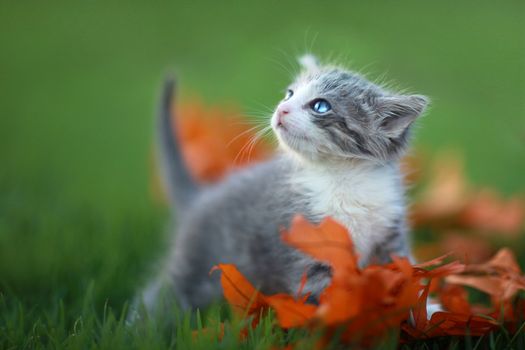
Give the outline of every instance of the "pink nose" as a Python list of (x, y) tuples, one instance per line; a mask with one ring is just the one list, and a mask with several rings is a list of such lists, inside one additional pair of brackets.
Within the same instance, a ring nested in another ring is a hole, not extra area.
[(277, 111), (278, 121), (278, 125), (281, 126), (283, 125), (283, 120), (285, 116), (285, 115), (289, 114), (289, 109), (286, 107), (280, 107)]
[(291, 112), (289, 110), (287, 107), (281, 107), (280, 109), (279, 107), (278, 113), (279, 117), (283, 117)]

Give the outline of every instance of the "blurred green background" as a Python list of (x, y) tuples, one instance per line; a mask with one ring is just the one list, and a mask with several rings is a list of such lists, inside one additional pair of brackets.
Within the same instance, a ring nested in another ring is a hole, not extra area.
[(278, 103), (295, 67), (294, 58), (308, 50), (326, 59), (336, 59), (375, 78), (382, 77), (400, 87), (430, 96), (434, 104), (420, 125), (414, 145), (430, 154), (447, 147), (457, 148), (465, 154), (469, 176), (476, 184), (492, 186), (508, 194), (525, 190), (525, 3), (521, 1), (352, 1), (251, 2), (115, 1), (0, 1), (0, 288), (24, 302), (52, 307), (59, 298), (73, 304), (93, 280), (97, 300), (120, 304), (131, 296), (134, 288), (145, 280), (145, 268), (165, 247), (162, 231), (166, 210), (153, 204), (149, 190), (155, 100), (163, 76), (168, 70), (178, 73), (183, 97), (200, 96), (210, 104), (237, 104), (246, 113), (262, 112)]

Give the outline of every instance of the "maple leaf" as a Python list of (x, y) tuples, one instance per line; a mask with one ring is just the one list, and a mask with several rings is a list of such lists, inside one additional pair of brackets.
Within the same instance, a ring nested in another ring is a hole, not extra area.
[(412, 327), (407, 323), (403, 324), (402, 328), (410, 337), (417, 339), (426, 339), (435, 337), (450, 336), (463, 336), (467, 335), (474, 336), (480, 336), (488, 333), (498, 327), (498, 323), (485, 317), (468, 314), (464, 314), (448, 312), (435, 312), (429, 320), (420, 324), (416, 327)]
[(353, 243), (346, 228), (331, 218), (326, 218), (317, 226), (313, 225), (302, 216), (298, 215), (293, 218), (290, 230), (284, 230), (281, 236), (283, 241), (316, 259), (330, 264), (333, 270), (333, 280), (336, 281), (347, 279), (350, 275), (357, 273), (358, 261), (357, 256), (354, 251)]
[(458, 284), (470, 286), (482, 291), (492, 296), (495, 302), (506, 302), (516, 294), (518, 290), (525, 290), (525, 278), (522, 273), (511, 250), (507, 248), (503, 248), (487, 263), (469, 265), (464, 275), (455, 275), (447, 277), (446, 282), (453, 284)]
[(313, 317), (316, 307), (308, 303), (303, 299), (296, 299), (291, 296), (284, 294), (278, 294), (269, 296), (261, 293), (242, 275), (234, 265), (226, 264), (220, 264), (212, 268), (211, 273), (217, 270), (221, 270), (221, 284), (223, 288), (225, 298), (237, 314), (244, 317), (253, 316), (254, 318), (252, 326), (256, 326), (258, 322), (258, 318), (264, 310), (271, 306), (275, 312), (280, 324), (284, 329), (306, 324)]
[(462, 310), (462, 312), (435, 312), (429, 319), (427, 313), (427, 307), (430, 285), (427, 285), (419, 297), (417, 305), (412, 311), (413, 317), (413, 324), (406, 322), (402, 325), (402, 329), (413, 338), (420, 339), (451, 335), (463, 335), (480, 336), (486, 334), (498, 326), (497, 322), (486, 317), (474, 315), (468, 310)]
[(309, 323), (314, 317), (317, 307), (312, 304), (307, 304), (304, 299), (297, 299), (285, 294), (276, 294), (278, 295), (264, 296), (267, 303), (276, 313), (279, 324), (285, 329), (299, 326), (303, 326)]
[(257, 290), (240, 272), (234, 265), (228, 264), (219, 264), (211, 269), (210, 274), (219, 269), (222, 272), (221, 277), (221, 284), (223, 288), (223, 292), (226, 299), (238, 314), (248, 316), (257, 315), (261, 309), (264, 309), (267, 305), (264, 295)]
[(442, 304), (445, 309), (451, 312), (457, 313), (466, 314), (472, 313), (471, 306), (468, 300), (468, 293), (465, 289), (458, 285), (447, 285), (439, 292), (440, 300)]

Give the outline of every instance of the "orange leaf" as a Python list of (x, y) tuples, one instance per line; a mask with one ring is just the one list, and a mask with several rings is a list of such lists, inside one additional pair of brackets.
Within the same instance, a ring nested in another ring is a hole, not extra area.
[(333, 280), (344, 279), (353, 274), (357, 273), (357, 257), (354, 252), (353, 246), (348, 229), (331, 218), (326, 218), (317, 226), (313, 225), (303, 217), (298, 215), (292, 221), (291, 229), (282, 233), (282, 240), (316, 259), (330, 264), (333, 270)]
[(462, 336), (466, 335), (475, 336), (480, 336), (488, 333), (497, 327), (497, 323), (484, 317), (446, 312), (437, 312), (432, 315), (431, 320), (427, 322), (426, 328), (414, 328), (407, 324), (403, 324), (403, 330), (413, 338), (420, 339), (425, 339), (444, 336)]
[(452, 251), (454, 257), (455, 257), (466, 263), (477, 263), (488, 260), (493, 253), (493, 249), (487, 240), (474, 235), (470, 235), (463, 232), (447, 232), (444, 236), (440, 244), (442, 251)]
[(417, 271), (416, 273), (427, 278), (438, 278), (446, 276), (463, 272), (465, 270), (465, 266), (457, 261), (453, 261), (453, 262), (440, 266), (431, 270), (421, 271)]
[(441, 302), (444, 308), (451, 312), (465, 314), (471, 313), (471, 309), (468, 300), (468, 294), (466, 290), (462, 287), (458, 285), (447, 285), (441, 290), (439, 294)]
[(361, 311), (363, 298), (364, 298), (362, 286), (359, 286), (360, 281), (354, 279), (351, 281), (347, 281), (346, 287), (350, 286), (349, 288), (333, 283), (325, 289), (320, 298), (320, 305), (317, 314), (323, 321), (327, 325), (332, 325), (341, 323), (356, 316)]
[(525, 277), (521, 275), (521, 271), (512, 252), (508, 249), (504, 248), (499, 251), (489, 262), (481, 264), (469, 265), (464, 275), (455, 275), (447, 277), (446, 282), (454, 284), (458, 284), (470, 286), (478, 289), (494, 297), (496, 301), (501, 302), (508, 300), (514, 296), (518, 290), (525, 290)]
[(460, 220), (463, 225), (476, 229), (488, 231), (494, 231), (504, 233), (512, 237), (517, 235), (523, 227), (525, 219), (525, 200), (519, 196), (506, 201), (499, 197), (494, 191), (488, 190), (483, 190), (475, 195), (465, 208), (461, 214)]
[[(269, 296), (263, 294), (257, 291), (253, 286), (238, 270), (234, 265), (220, 264), (213, 268), (211, 272), (218, 270), (222, 270), (221, 281), (225, 298), (239, 315), (259, 317), (260, 311), (270, 306), (275, 310), (280, 325), (284, 328), (288, 328), (306, 324), (313, 316), (317, 307), (311, 304), (307, 304), (305, 300), (298, 300), (288, 295), (280, 294)], [(253, 327), (257, 324), (257, 319), (254, 319)]]
[(427, 311), (427, 302), (429, 294), (430, 284), (431, 283), (427, 284), (427, 285), (419, 296), (417, 306), (413, 310), (413, 321), (416, 328), (420, 329), (424, 329), (428, 322)]
[(445, 259), (451, 255), (451, 253), (448, 253), (443, 255), (428, 261), (414, 265), (415, 268), (424, 268), (433, 266), (441, 264)]
[(267, 305), (262, 294), (256, 290), (253, 286), (238, 270), (234, 265), (226, 264), (220, 264), (212, 268), (211, 273), (217, 270), (221, 270), (221, 282), (225, 298), (234, 309), (238, 314), (257, 315), (261, 309)]
[(303, 326), (309, 323), (313, 318), (317, 308), (315, 305), (309, 304), (302, 300), (298, 300), (286, 294), (279, 294), (264, 297), (269, 306), (271, 306), (276, 313), (280, 326), (286, 329), (299, 326)]
[(429, 328), (427, 332), (427, 336), (438, 337), (436, 336), (454, 335), (458, 335), (462, 336), (468, 334), (472, 336), (480, 336), (486, 334), (497, 327), (497, 322), (488, 319), (484, 317), (469, 315), (446, 312), (437, 312), (433, 314), (429, 324)]
[[(414, 316), (413, 325), (406, 323), (403, 326), (403, 330), (413, 338), (429, 338), (443, 336), (462, 335), (481, 336), (491, 331), (498, 325), (495, 321), (482, 317), (474, 315), (468, 310), (465, 312), (435, 312), (428, 321), (427, 316), (428, 285), (420, 296), (418, 304), (414, 311)], [(455, 305), (452, 307), (468, 308), (468, 305), (462, 300), (459, 306)]]
[(515, 258), (514, 254), (511, 250), (507, 248), (503, 248), (498, 251), (490, 261), (485, 264), (474, 265), (469, 269), (472, 270), (476, 266), (482, 269), (486, 268), (488, 269), (492, 268), (497, 269), (511, 273), (521, 274), (521, 270)]

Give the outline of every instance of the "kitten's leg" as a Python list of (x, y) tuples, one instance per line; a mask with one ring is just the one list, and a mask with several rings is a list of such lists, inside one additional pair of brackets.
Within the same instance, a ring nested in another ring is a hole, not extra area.
[(149, 315), (153, 314), (154, 310), (159, 298), (158, 297), (162, 288), (162, 284), (160, 279), (157, 279), (149, 284), (145, 289), (137, 294), (131, 304), (128, 311), (126, 323), (129, 325), (131, 325), (143, 319), (145, 314)]
[(146, 317), (152, 317), (162, 310), (171, 310), (175, 303), (181, 310), (185, 310), (189, 308), (188, 304), (183, 295), (176, 295), (175, 289), (169, 279), (166, 275), (162, 275), (154, 280), (134, 298), (129, 310), (127, 319), (127, 323), (130, 324), (134, 323)]
[(411, 263), (415, 263), (415, 259), (412, 257), (411, 250), (408, 238), (408, 230), (403, 222), (396, 222), (386, 233), (384, 239), (376, 245), (373, 252), (369, 263), (384, 264), (391, 262), (392, 255), (400, 257), (407, 257)]
[[(305, 284), (301, 294), (305, 295), (309, 294), (308, 301), (314, 304), (318, 304), (320, 295), (325, 288), (329, 285), (332, 277), (332, 272), (331, 267), (327, 265), (319, 262), (313, 262), (306, 270), (306, 284)], [(301, 289), (302, 279), (301, 278), (301, 282), (296, 286), (295, 294)]]

